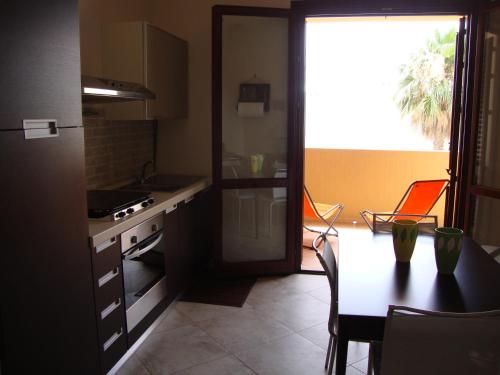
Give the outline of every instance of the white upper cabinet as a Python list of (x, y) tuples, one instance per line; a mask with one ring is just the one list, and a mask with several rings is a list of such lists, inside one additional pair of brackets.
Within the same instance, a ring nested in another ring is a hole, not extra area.
[(156, 99), (143, 101), (106, 104), (106, 120), (170, 119), (187, 117), (188, 109), (188, 53), (187, 42), (175, 36), (145, 22), (126, 22), (103, 25), (102, 36), (102, 58), (103, 74), (105, 78), (138, 83), (143, 85), (156, 94)]

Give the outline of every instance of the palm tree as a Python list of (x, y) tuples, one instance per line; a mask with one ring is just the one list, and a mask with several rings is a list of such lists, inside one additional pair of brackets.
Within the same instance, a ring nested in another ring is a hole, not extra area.
[(442, 149), (444, 142), (448, 138), (450, 133), (455, 53), (456, 31), (453, 27), (449, 32), (442, 34), (436, 31), (433, 39), (427, 40), (425, 47), (419, 50), (416, 54), (412, 55), (409, 62), (401, 67), (401, 77), (400, 86), (396, 96), (396, 102), (403, 115), (410, 115), (414, 125), (420, 126), (424, 135), (433, 141), (434, 149), (438, 150)]

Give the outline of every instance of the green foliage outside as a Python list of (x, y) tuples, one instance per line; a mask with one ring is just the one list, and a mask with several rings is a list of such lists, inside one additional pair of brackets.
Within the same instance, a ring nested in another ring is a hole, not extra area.
[(425, 137), (432, 140), (435, 150), (441, 150), (445, 147), (444, 142), (449, 138), (451, 123), (452, 100), (455, 57), (456, 29), (452, 28), (449, 32), (442, 34), (436, 31), (433, 39), (427, 40), (426, 45), (411, 57), (408, 63), (401, 66), (401, 77), (400, 86), (395, 99), (403, 115), (410, 115), (414, 125), (420, 127)]

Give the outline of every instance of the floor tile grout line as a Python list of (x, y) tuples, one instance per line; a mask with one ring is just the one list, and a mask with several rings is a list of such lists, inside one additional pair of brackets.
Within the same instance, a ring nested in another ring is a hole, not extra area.
[(350, 367), (351, 368), (360, 373), (361, 374), (366, 375), (366, 372), (359, 369), (350, 365), (349, 364), (346, 368), (346, 369)]
[[(237, 353), (232, 354), (241, 362), (247, 367), (251, 369), (256, 375), (259, 375), (259, 372), (256, 370), (250, 365), (243, 360), (239, 355), (254, 350), (256, 348), (244, 351), (239, 354)], [(270, 344), (275, 341), (281, 340), (294, 335), (298, 335), (298, 333), (294, 332), (290, 334), (283, 337), (279, 339), (274, 339), (265, 344)], [(313, 343), (305, 338), (301, 336), (303, 338), (314, 346), (318, 348), (326, 354), (326, 351), (317, 345)]]
[[(272, 318), (268, 318), (268, 319), (278, 323), (291, 332), (279, 337), (276, 337), (265, 342), (256, 343), (256, 344), (265, 345), (269, 344), (277, 340), (285, 338), (290, 336), (294, 334), (296, 334), (296, 332), (291, 329), (278, 321)], [(205, 333), (211, 338), (218, 344), (222, 346), (225, 349), (231, 354), (236, 356), (238, 354), (237, 353), (231, 350), (231, 349), (221, 342), (215, 337), (211, 335), (211, 334), (201, 327), (197, 327)], [(241, 351), (241, 353), (255, 349), (256, 348), (251, 348), (253, 349), (249, 349)]]
[(309, 329), (318, 325), (323, 324), (329, 320), (327, 318), (326, 320), (316, 323), (315, 323), (311, 326), (304, 327), (298, 330), (290, 326), (281, 320), (275, 319), (278, 322), (283, 325), (290, 330), (297, 334), (301, 331), (308, 329)]
[[(241, 311), (233, 311), (229, 313), (222, 313), (222, 314), (215, 317), (213, 317), (205, 319), (195, 321), (191, 319), (193, 325), (194, 324), (196, 326), (201, 323), (204, 322), (220, 318), (229, 317), (227, 316), (235, 314)], [(243, 308), (244, 307), (240, 308), (243, 309)]]
[[(184, 324), (174, 327), (166, 329), (161, 329), (159, 330), (155, 329), (151, 334), (151, 335), (155, 335), (158, 334), (172, 331), (177, 329), (186, 327), (191, 326), (195, 326), (194, 322), (189, 319), (188, 320), (185, 324)], [(165, 316), (165, 320), (168, 316), (168, 314), (166, 318)], [(159, 328), (159, 327), (160, 326), (156, 327)]]
[(358, 363), (367, 359), (369, 357), (367, 356), (366, 356), (361, 359), (357, 360), (353, 362), (347, 362), (348, 367), (349, 366), (353, 366), (353, 367), (358, 368), (354, 366), (352, 365), (354, 365)]
[(240, 359), (240, 358), (233, 354), (233, 355), (237, 361), (241, 363), (244, 367), (248, 368), (253, 374), (258, 375), (259, 375), (257, 371), (256, 371), (247, 364)]
[[(177, 309), (175, 309), (176, 311), (187, 318), (194, 324), (205, 321), (210, 320), (215, 318), (213, 318), (204, 319), (197, 321), (196, 321), (191, 318), (185, 313)], [(229, 311), (231, 312), (223, 313), (216, 317), (221, 317), (237, 313), (238, 311)], [(204, 305), (213, 306), (225, 306), (223, 305), (217, 305), (201, 303), (193, 302), (187, 302), (189, 303)], [(243, 305), (242, 307), (235, 307), (233, 308), (244, 309)], [(180, 301), (182, 302), (186, 302), (187, 301)], [(230, 307), (234, 307), (232, 306), (227, 306)]]
[(205, 365), (222, 359), (228, 357), (232, 355), (226, 351), (225, 355), (202, 362), (199, 363), (174, 372), (169, 374), (172, 375), (178, 374), (180, 373), (196, 367), (199, 366)]
[(301, 335), (297, 332), (298, 336), (299, 335), (314, 346), (318, 348), (326, 354), (326, 350), (321, 347), (315, 343), (313, 342), (309, 339)]
[[(170, 330), (157, 332), (158, 334), (170, 332), (170, 333), (175, 330), (188, 327), (196, 328), (213, 340), (216, 345), (221, 347), (224, 352), (220, 357), (214, 358), (180, 370), (176, 371), (172, 374), (180, 372), (196, 366), (208, 363), (212, 361), (220, 359), (225, 357), (231, 354), (231, 353), (227, 351), (225, 347), (218, 342), (211, 336), (199, 327), (193, 322), (189, 325), (184, 325)], [(140, 361), (140, 362), (150, 375), (156, 375), (155, 371), (148, 366), (148, 361), (140, 357), (139, 350), (134, 353)]]
[(326, 305), (330, 306), (330, 303), (327, 303), (322, 300), (319, 298), (315, 296), (308, 293), (307, 294), (319, 301)]
[(361, 359), (357, 361), (349, 363), (348, 365), (353, 367), (361, 371), (365, 372), (366, 371), (359, 369), (361, 368), (356, 367), (355, 364), (357, 364), (361, 362), (366, 360), (369, 357), (367, 356), (366, 356)]
[(254, 368), (245, 362), (239, 357), (235, 355), (235, 356), (237, 359), (239, 361), (246, 367), (250, 369), (255, 375), (259, 375), (259, 372)]
[(141, 364), (146, 370), (148, 374), (153, 375), (154, 375), (154, 371), (149, 367), (147, 361), (146, 361), (137, 354), (137, 356), (136, 356)]
[[(326, 320), (316, 323), (315, 323), (311, 326), (304, 327), (298, 330), (293, 327), (290, 326), (285, 322), (279, 319), (277, 319), (267, 314), (255, 309), (255, 307), (249, 304), (255, 312), (257, 314), (264, 314), (264, 318), (266, 318), (278, 323), (288, 329), (295, 333), (311, 328), (318, 325), (323, 324), (329, 320), (327, 318)], [(269, 300), (269, 304), (274, 305), (280, 305), (276, 302), (270, 302)], [(312, 296), (309, 296), (317, 300), (323, 304), (327, 305), (327, 304), (323, 302)], [(308, 294), (306, 293), (300, 293), (303, 294)]]

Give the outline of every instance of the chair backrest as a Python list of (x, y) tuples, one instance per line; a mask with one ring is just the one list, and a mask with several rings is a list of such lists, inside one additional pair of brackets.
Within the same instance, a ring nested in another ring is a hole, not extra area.
[(420, 310), (398, 306), (389, 306), (385, 327), (382, 352), (381, 373), (385, 375), (406, 374), (404, 375), (423, 374), (457, 375), (486, 374), (496, 375), (500, 374), (500, 310), (478, 313), (442, 313)]
[(394, 211), (398, 213), (391, 220), (412, 220), (419, 221), (423, 218), (412, 216), (404, 216), (404, 214), (419, 214), (424, 215), (428, 214), (445, 190), (449, 182), (450, 181), (444, 179), (442, 180), (436, 180), (416, 181), (412, 183)]
[(316, 219), (318, 216), (316, 209), (314, 208), (314, 204), (310, 195), (308, 191), (304, 185), (303, 196), (303, 216), (306, 217)]
[[(327, 234), (321, 234), (317, 239), (313, 241), (313, 247), (320, 262), (325, 272), (328, 279), (331, 293), (330, 311), (328, 327), (330, 334), (334, 335), (338, 335), (338, 266), (334, 251), (326, 235)], [(319, 247), (322, 242), (323, 247), (322, 254)], [(318, 238), (322, 241), (317, 241)]]

